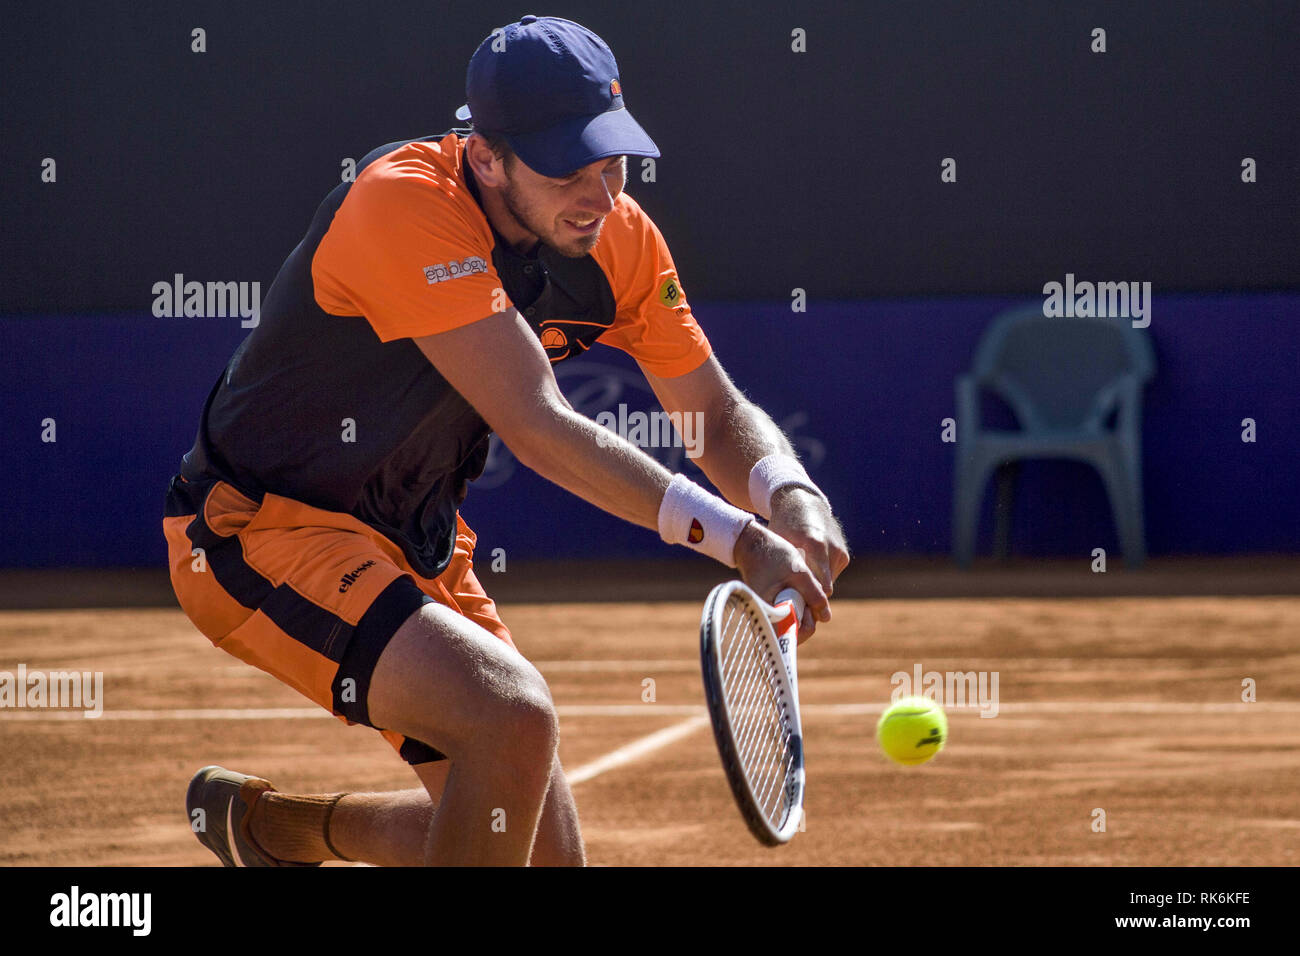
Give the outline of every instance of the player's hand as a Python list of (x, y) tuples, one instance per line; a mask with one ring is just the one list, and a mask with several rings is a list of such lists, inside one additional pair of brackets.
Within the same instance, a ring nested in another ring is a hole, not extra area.
[(828, 597), (833, 593), (834, 582), (851, 561), (843, 531), (824, 499), (794, 485), (778, 489), (772, 498), (772, 516), (768, 527), (799, 550)]
[(769, 603), (773, 602), (778, 593), (786, 588), (794, 588), (804, 597), (806, 607), (797, 638), (800, 645), (814, 634), (817, 621), (829, 621), (831, 615), (827, 595), (797, 549), (781, 537), (754, 520), (747, 526), (738, 539), (734, 556), (743, 581), (757, 594)]

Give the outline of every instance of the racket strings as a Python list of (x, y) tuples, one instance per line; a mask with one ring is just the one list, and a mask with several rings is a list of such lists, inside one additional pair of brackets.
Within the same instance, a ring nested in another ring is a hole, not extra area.
[(732, 685), (741, 689), (736, 701), (739, 718), (737, 743), (744, 760), (748, 763), (757, 756), (762, 746), (773, 744), (773, 737), (780, 734), (785, 713), (785, 704), (779, 693), (779, 685), (775, 681), (774, 661), (765, 647), (756, 653), (751, 652), (743, 658), (733, 675)]
[[(747, 767), (758, 746), (765, 741), (764, 730), (772, 730), (771, 722), (762, 720), (763, 715), (771, 716), (770, 693), (773, 689), (770, 654), (759, 640), (760, 633), (750, 633), (759, 627), (754, 621), (743, 616), (743, 612), (731, 647), (745, 649), (741, 654), (732, 654), (733, 668), (729, 686), (741, 689), (737, 697), (733, 714), (733, 726), (737, 747), (742, 761)], [(777, 706), (783, 716), (784, 704), (780, 701)], [(741, 628), (745, 628), (744, 633), (737, 633)]]
[(729, 601), (724, 611), (719, 646), (722, 682), (740, 766), (761, 811), (768, 820), (779, 827), (789, 810), (790, 788), (784, 785), (797, 756), (792, 744), (793, 728), (789, 712), (791, 704), (778, 677), (784, 670), (784, 663), (763, 638), (765, 624), (747, 602)]
[(728, 687), (735, 688), (735, 708), (733, 712), (733, 728), (736, 732), (738, 746), (749, 741), (751, 731), (759, 727), (762, 711), (756, 704), (759, 698), (767, 688), (759, 678), (759, 674), (765, 662), (756, 636), (750, 632), (753, 622), (747, 618), (743, 609), (737, 627), (731, 630), (732, 666), (729, 673), (725, 664), (723, 672)]
[[(773, 675), (766, 660), (761, 663), (766, 667), (761, 678), (751, 678), (750, 684), (754, 691), (749, 700), (741, 705), (747, 709), (748, 724), (745, 739), (737, 743), (747, 764), (757, 758), (765, 746), (769, 757), (774, 756), (774, 748), (782, 747), (789, 730), (785, 725), (785, 706), (783, 701), (767, 692), (774, 690), (769, 683)], [(770, 710), (774, 706), (778, 708), (775, 714)]]

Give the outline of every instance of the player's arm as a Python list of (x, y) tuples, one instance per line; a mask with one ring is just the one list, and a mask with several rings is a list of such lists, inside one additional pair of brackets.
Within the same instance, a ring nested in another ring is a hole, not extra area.
[[(787, 438), (762, 408), (749, 401), (736, 387), (713, 354), (692, 372), (670, 378), (660, 377), (641, 367), (666, 413), (703, 414), (703, 433), (696, 462), (714, 484), (734, 504), (752, 511), (762, 511), (763, 503), (751, 499), (751, 474), (756, 464), (772, 455), (797, 457)], [(789, 484), (777, 489), (770, 498), (770, 528), (800, 549), (828, 595), (832, 592), (833, 582), (850, 562), (844, 534), (825, 498), (799, 485)]]
[[(414, 339), (431, 363), (478, 412), (526, 467), (608, 512), (643, 527), (663, 531), (662, 507), (674, 476), (648, 455), (572, 409), (558, 388), (548, 360), (535, 335), (513, 308), (455, 329)], [(830, 618), (826, 595), (795, 548), (753, 520), (742, 531), (729, 558), (752, 588), (770, 598), (783, 587), (792, 586), (802, 594), (818, 620)]]

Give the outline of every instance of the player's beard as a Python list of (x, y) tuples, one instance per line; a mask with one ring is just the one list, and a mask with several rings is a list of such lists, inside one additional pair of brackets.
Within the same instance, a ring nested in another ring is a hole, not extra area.
[(546, 220), (542, 215), (536, 212), (523, 197), (515, 183), (508, 179), (501, 193), (507, 211), (529, 232), (539, 237), (541, 241), (567, 258), (581, 258), (589, 253), (597, 243), (603, 223), (590, 235), (563, 242), (557, 238), (557, 228), (555, 222)]

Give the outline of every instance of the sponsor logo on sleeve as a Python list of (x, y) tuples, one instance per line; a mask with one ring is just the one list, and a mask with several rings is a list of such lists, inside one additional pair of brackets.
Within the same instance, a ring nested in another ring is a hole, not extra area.
[(674, 308), (681, 304), (683, 296), (675, 276), (668, 276), (660, 286), (658, 292), (659, 302), (669, 308)]
[(427, 266), (422, 269), (428, 284), (432, 285), (469, 275), (487, 272), (487, 263), (483, 257), (471, 256), (462, 260)]

